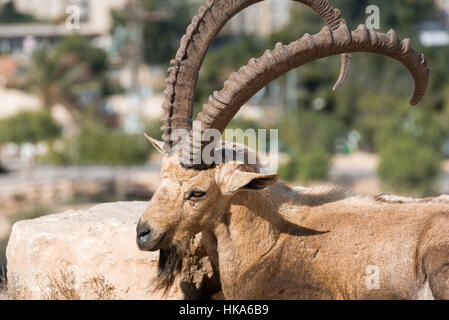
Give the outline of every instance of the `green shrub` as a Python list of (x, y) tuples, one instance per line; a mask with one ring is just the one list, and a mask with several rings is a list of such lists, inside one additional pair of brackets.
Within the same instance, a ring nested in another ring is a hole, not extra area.
[(282, 180), (289, 181), (299, 180), (303, 183), (307, 183), (313, 181), (323, 180), (327, 178), (329, 169), (329, 163), (331, 158), (331, 154), (325, 151), (324, 148), (318, 147), (309, 150), (305, 150), (301, 152), (297, 150), (292, 151), (289, 155), (290, 157), (289, 161), (279, 167), (279, 173)]
[(108, 132), (105, 130), (91, 130), (85, 131), (80, 135), (78, 142), (79, 164), (108, 164), (113, 165), (132, 164), (144, 162), (147, 158), (149, 151), (149, 146), (147, 141), (141, 136), (124, 134), (119, 132)]
[(380, 157), (378, 173), (385, 189), (395, 192), (423, 196), (430, 195), (436, 191), (436, 183), (441, 172), (441, 162), (443, 158), (442, 146), (445, 139), (445, 129), (439, 124), (440, 120), (438, 115), (419, 108), (412, 109), (391, 99), (383, 99), (383, 108), (390, 108), (389, 115), (373, 127), (375, 145)]
[(56, 142), (52, 145), (48, 154), (44, 157), (43, 161), (55, 165), (128, 165), (144, 163), (148, 158), (151, 151), (150, 145), (142, 135), (131, 135), (116, 131), (108, 130), (102, 126), (97, 124), (90, 124), (84, 126), (81, 132), (78, 136)]
[(328, 174), (329, 168), (329, 164), (331, 157), (331, 155), (322, 149), (318, 148), (305, 153), (299, 156), (298, 167), (298, 176), (301, 181), (305, 183), (312, 181), (322, 180), (326, 179)]
[(428, 145), (424, 145), (420, 143), (412, 136), (402, 136), (391, 140), (390, 143), (383, 147), (380, 152), (380, 164), (377, 172), (386, 188), (396, 192), (405, 193), (413, 193), (419, 196), (424, 195), (429, 195), (435, 192), (435, 183), (441, 172), (441, 162), (442, 156), (440, 151)]
[(13, 1), (10, 1), (0, 5), (0, 24), (26, 23), (36, 22), (38, 21), (34, 16), (22, 13), (18, 11), (17, 10)]
[(76, 57), (76, 61), (84, 63), (88, 66), (90, 71), (96, 76), (99, 76), (103, 74), (108, 71), (109, 66), (106, 52), (102, 49), (96, 47), (91, 44), (91, 42), (80, 36), (76, 35), (72, 35), (62, 39), (54, 49), (58, 59), (62, 59), (68, 55), (73, 55)]
[(292, 181), (295, 179), (296, 175), (297, 163), (292, 159), (290, 159), (287, 163), (280, 165), (278, 171), (281, 180), (286, 181)]
[(335, 148), (335, 139), (343, 133), (342, 125), (330, 113), (302, 110), (299, 112), (290, 114), (283, 119), (278, 125), (281, 145), (285, 147), (290, 159), (288, 163), (281, 166), (279, 170), (282, 179), (289, 181), (297, 179), (304, 183), (325, 179), (328, 174), (331, 158)]
[(11, 142), (19, 144), (28, 143), (35, 143), (56, 138), (60, 136), (61, 132), (61, 128), (56, 125), (48, 111), (41, 111), (33, 112), (25, 111), (6, 119), (0, 120), (0, 144), (9, 143)]

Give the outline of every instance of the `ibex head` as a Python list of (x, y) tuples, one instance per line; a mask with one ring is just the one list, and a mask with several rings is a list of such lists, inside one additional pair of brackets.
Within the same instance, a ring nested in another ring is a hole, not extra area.
[[(259, 191), (268, 188), (278, 181), (278, 174), (265, 174), (259, 173), (259, 164), (249, 165), (241, 161), (233, 160), (201, 170), (189, 169), (180, 164), (182, 160), (176, 155), (165, 154), (162, 162), (161, 177), (161, 184), (151, 200), (150, 204), (141, 219), (138, 229), (138, 244), (141, 249), (152, 251), (169, 246), (174, 243), (184, 242), (207, 227), (211, 227), (214, 221), (227, 207), (230, 199), (237, 193), (243, 191)], [(239, 145), (225, 142), (220, 145), (220, 151), (247, 154), (253, 151)]]
[[(137, 229), (137, 243), (140, 249), (151, 251), (160, 250), (159, 267), (159, 284), (162, 289), (170, 286), (176, 273), (180, 271), (183, 253), (192, 237), (203, 230), (212, 228), (214, 224), (226, 210), (230, 204), (231, 198), (240, 192), (259, 191), (268, 188), (278, 181), (278, 174), (258, 174), (259, 168), (258, 162), (252, 166), (240, 161), (231, 161), (198, 170), (186, 168), (182, 163), (182, 159), (176, 154), (165, 153), (162, 148), (163, 142), (158, 142), (150, 139), (157, 149), (164, 154), (161, 171), (161, 183), (140, 220)], [(236, 152), (246, 155), (252, 151), (242, 146), (224, 142), (215, 152)]]
[[(210, 226), (216, 217), (223, 213), (237, 193), (267, 189), (277, 182), (278, 175), (261, 175), (257, 164), (250, 165), (244, 162), (232, 161), (218, 163), (203, 161), (202, 152), (210, 141), (207, 130), (215, 130), (221, 133), (241, 107), (262, 88), (283, 74), (306, 63), (325, 57), (342, 54), (344, 63), (337, 87), (341, 84), (348, 71), (349, 64), (348, 53), (357, 52), (370, 52), (396, 59), (405, 65), (415, 79), (415, 92), (410, 104), (417, 104), (423, 97), (427, 88), (429, 76), (425, 58), (411, 49), (409, 39), (400, 41), (393, 30), (385, 34), (369, 30), (363, 25), (351, 32), (337, 9), (333, 9), (326, 0), (300, 0), (313, 9), (330, 25), (314, 36), (308, 34), (288, 45), (277, 44), (273, 51), (267, 51), (260, 59), (251, 59), (247, 66), (232, 74), (221, 91), (213, 93), (196, 119), (201, 125), (200, 135), (192, 133), (193, 100), (199, 71), (206, 52), (216, 35), (228, 20), (244, 8), (262, 0), (208, 0), (188, 28), (175, 58), (171, 63), (165, 94), (162, 141), (150, 140), (164, 156), (162, 161), (161, 184), (139, 222), (137, 229), (137, 243), (142, 250), (160, 250), (158, 277), (161, 287), (168, 287), (172, 284), (175, 274), (180, 271), (182, 250), (187, 245), (189, 238)], [(238, 146), (223, 144), (211, 149), (211, 153), (234, 151)], [(179, 130), (184, 130), (187, 134), (180, 140)]]

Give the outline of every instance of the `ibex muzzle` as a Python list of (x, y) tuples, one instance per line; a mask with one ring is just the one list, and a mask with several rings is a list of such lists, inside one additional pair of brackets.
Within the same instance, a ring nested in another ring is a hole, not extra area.
[(166, 233), (162, 231), (157, 231), (153, 229), (146, 223), (141, 223), (139, 222), (137, 226), (136, 233), (137, 231), (137, 237), (136, 241), (139, 249), (146, 251), (155, 251), (160, 249), (160, 245), (163, 243), (164, 237)]

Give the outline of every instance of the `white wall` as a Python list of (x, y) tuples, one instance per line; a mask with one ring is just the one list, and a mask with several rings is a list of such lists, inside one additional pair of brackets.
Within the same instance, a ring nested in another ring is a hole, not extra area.
[(288, 0), (266, 0), (268, 1), (263, 1), (250, 7), (238, 14), (235, 18), (231, 20), (231, 30), (237, 33), (241, 32), (251, 34), (256, 34), (266, 36), (283, 27), (288, 21), (290, 16), (289, 13), (290, 6), (292, 1)]
[(77, 5), (81, 6), (83, 2), (87, 3), (88, 13), (88, 19), (87, 23), (81, 25), (82, 28), (89, 28), (90, 33), (104, 34), (109, 32), (112, 22), (110, 13), (111, 9), (123, 8), (128, 0), (14, 0), (17, 9), (22, 12), (32, 14), (41, 19), (54, 20), (66, 16), (66, 8), (70, 5)]

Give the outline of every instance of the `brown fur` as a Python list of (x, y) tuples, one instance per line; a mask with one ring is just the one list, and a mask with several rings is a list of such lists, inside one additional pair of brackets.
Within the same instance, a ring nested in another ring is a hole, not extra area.
[[(384, 196), (376, 198), (354, 196), (338, 189), (292, 189), (282, 183), (276, 182), (278, 175), (262, 175), (255, 172), (256, 167), (234, 162), (226, 163), (204, 171), (187, 170), (180, 166), (176, 156), (165, 156), (162, 165), (162, 183), (140, 221), (168, 235), (159, 248), (168, 248), (175, 243), (187, 243), (196, 233), (203, 232), (209, 257), (218, 270), (223, 294), (226, 299), (417, 299), (426, 298), (449, 299), (449, 203), (446, 197), (422, 200), (412, 199), (398, 203)], [(367, 286), (368, 274), (366, 269), (373, 265), (379, 270), (379, 287), (374, 289)], [(200, 188), (207, 192), (203, 200), (193, 202), (185, 198), (193, 188)], [(251, 189), (256, 180), (257, 190)]]

